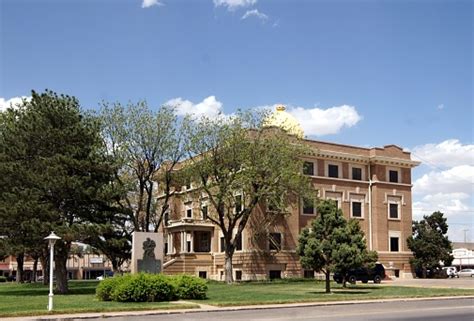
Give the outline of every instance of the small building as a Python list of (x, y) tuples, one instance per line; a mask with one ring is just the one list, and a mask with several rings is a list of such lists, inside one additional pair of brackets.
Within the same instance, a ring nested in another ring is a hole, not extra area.
[(453, 250), (452, 254), (454, 259), (451, 265), (457, 267), (458, 271), (465, 268), (474, 268), (474, 243), (458, 242), (452, 242)]

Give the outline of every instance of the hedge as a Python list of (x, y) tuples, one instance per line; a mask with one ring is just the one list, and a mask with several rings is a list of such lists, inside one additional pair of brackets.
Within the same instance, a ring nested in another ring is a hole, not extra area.
[(96, 290), (96, 295), (99, 300), (106, 301), (129, 302), (145, 302), (170, 301), (180, 299), (205, 299), (207, 288), (206, 281), (192, 276), (167, 276), (160, 274), (149, 274), (141, 273), (139, 274), (119, 276), (105, 279), (100, 282)]

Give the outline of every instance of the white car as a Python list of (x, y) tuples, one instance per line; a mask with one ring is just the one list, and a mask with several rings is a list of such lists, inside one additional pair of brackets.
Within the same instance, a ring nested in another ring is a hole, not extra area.
[(448, 278), (460, 277), (459, 276), (456, 267), (443, 267), (443, 269), (445, 272)]
[(104, 278), (105, 277), (101, 275), (101, 276), (96, 277), (96, 280), (103, 280)]
[(463, 269), (461, 270), (460, 270), (458, 274), (460, 278), (461, 277), (474, 277), (474, 269)]

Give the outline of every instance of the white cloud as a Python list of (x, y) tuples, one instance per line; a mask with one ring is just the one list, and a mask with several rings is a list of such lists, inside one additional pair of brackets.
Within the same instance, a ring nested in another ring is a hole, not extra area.
[(229, 8), (227, 9), (231, 11), (235, 10), (240, 7), (247, 7), (255, 5), (257, 2), (257, 0), (213, 0), (215, 7), (223, 6)]
[(254, 17), (259, 19), (263, 21), (264, 21), (268, 20), (268, 16), (265, 14), (260, 12), (256, 9), (252, 9), (254, 10), (247, 10), (244, 15), (243, 15), (241, 19), (243, 20), (248, 18), (250, 17)]
[(470, 165), (462, 165), (460, 166), (456, 166), (447, 170), (441, 171), (431, 171), (415, 181), (413, 185), (413, 194), (423, 194), (448, 193), (460, 192), (474, 194), (474, 166)]
[(21, 104), (23, 99), (30, 100), (31, 98), (32, 97), (23, 96), (21, 97), (14, 97), (7, 100), (4, 98), (0, 97), (0, 112), (2, 112), (11, 107), (15, 107), (19, 104)]
[(431, 167), (442, 166), (449, 167), (467, 164), (474, 165), (474, 144), (469, 144), (463, 145), (456, 139), (449, 139), (437, 144), (428, 144), (414, 147), (412, 151), (413, 157), (418, 160)]
[(163, 4), (163, 3), (157, 0), (143, 0), (142, 4), (142, 8), (147, 8), (153, 6), (162, 6)]
[(437, 107), (438, 110), (440, 110), (444, 109), (445, 105), (444, 107), (444, 104), (439, 104)]
[(314, 135), (319, 136), (338, 133), (343, 127), (351, 127), (357, 124), (362, 118), (358, 113), (355, 107), (347, 105), (341, 105), (343, 106), (332, 107), (327, 109), (315, 108), (309, 108), (297, 107), (291, 108), (287, 111), (294, 116), (300, 123), (306, 135), (310, 136)]
[(195, 104), (189, 100), (185, 100), (181, 98), (175, 98), (168, 101), (165, 104), (176, 108), (176, 114), (182, 116), (187, 115), (191, 115), (197, 117), (205, 116), (210, 117), (217, 117), (222, 111), (222, 103), (216, 100), (215, 96), (209, 96), (199, 103)]

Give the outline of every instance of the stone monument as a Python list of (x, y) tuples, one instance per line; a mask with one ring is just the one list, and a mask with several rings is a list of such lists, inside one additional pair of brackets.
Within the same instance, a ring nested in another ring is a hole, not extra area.
[(164, 251), (163, 236), (161, 232), (156, 233), (152, 232), (134, 232), (132, 235), (132, 253), (131, 272), (134, 273), (142, 272), (151, 273), (158, 273), (162, 272), (162, 267)]

